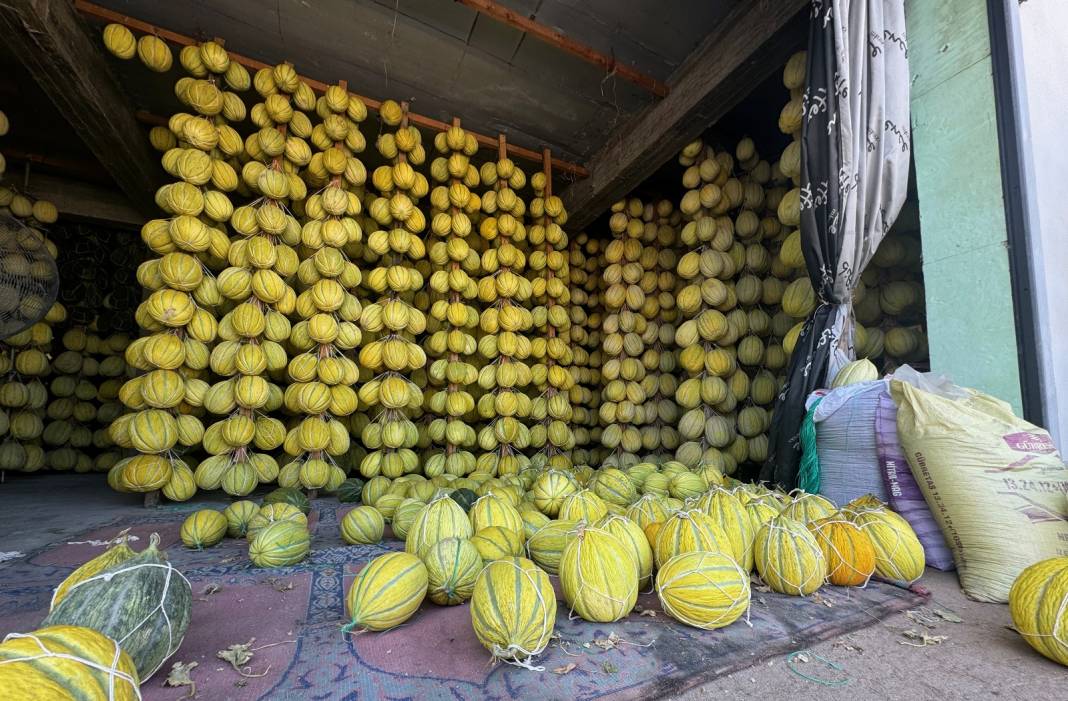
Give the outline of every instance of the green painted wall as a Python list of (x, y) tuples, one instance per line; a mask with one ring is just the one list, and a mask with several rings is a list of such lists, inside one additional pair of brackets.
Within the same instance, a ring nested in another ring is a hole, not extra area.
[(912, 80), (911, 99), (914, 155), (920, 214), (931, 364), (932, 370), (950, 375), (958, 384), (980, 389), (1007, 401), (1020, 413), (1021, 397), (995, 109), (993, 80), (985, 0), (906, 0), (906, 12)]

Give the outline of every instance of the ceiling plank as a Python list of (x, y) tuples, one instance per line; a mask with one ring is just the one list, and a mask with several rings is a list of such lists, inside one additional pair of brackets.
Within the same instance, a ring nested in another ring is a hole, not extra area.
[(784, 30), (811, 0), (766, 0), (740, 3), (710, 33), (672, 76), (670, 95), (639, 112), (613, 133), (588, 163), (589, 177), (570, 186), (563, 194), (571, 228), (577, 232), (590, 224), (614, 202), (632, 191), (684, 146), (705, 131), (741, 101), (757, 85), (782, 66), (788, 56), (799, 48), (803, 37), (784, 36)]
[(36, 173), (30, 180), (29, 184), (21, 190), (36, 198), (48, 200), (55, 204), (63, 220), (72, 218), (139, 229), (144, 223), (145, 219), (123, 194), (116, 190), (78, 180)]
[(26, 68), (78, 135), (137, 208), (149, 215), (155, 212), (154, 193), (162, 178), (158, 162), (134, 116), (134, 110), (108, 69), (102, 50), (90, 35), (69, 0), (10, 0), (0, 4), (0, 29), (10, 50)]

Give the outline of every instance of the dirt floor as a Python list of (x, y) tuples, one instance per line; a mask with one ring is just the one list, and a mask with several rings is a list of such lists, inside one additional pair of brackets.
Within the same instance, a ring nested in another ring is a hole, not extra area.
[[(896, 614), (865, 629), (815, 646), (789, 661), (784, 655), (706, 684), (677, 697), (685, 701), (725, 698), (844, 700), (868, 699), (939, 700), (1002, 698), (1036, 701), (1068, 699), (1066, 669), (1036, 654), (1012, 629), (1007, 606), (976, 603), (963, 597), (954, 574), (929, 570), (921, 583), (933, 593), (929, 609), (912, 615)], [(98, 476), (66, 475), (15, 479), (0, 486), (0, 532), (5, 533), (5, 545), (0, 547), (0, 562), (8, 552), (28, 551), (84, 530), (86, 522), (97, 520), (105, 512), (112, 517), (141, 510), (129, 496), (108, 491), (102, 476), (87, 489), (86, 481)], [(905, 635), (909, 631), (928, 636), (928, 644)], [(960, 618), (959, 623), (937, 615), (936, 610), (944, 611), (949, 619)], [(80, 493), (87, 497), (72, 503), (71, 496)], [(800, 675), (823, 679), (826, 683), (807, 680)], [(829, 668), (820, 657), (840, 667)]]
[[(903, 614), (896, 614), (870, 627), (812, 647), (789, 664), (784, 656), (718, 679), (679, 697), (680, 701), (694, 701), (718, 698), (802, 699), (811, 700), (903, 699), (908, 701), (1004, 698), (1037, 701), (1068, 699), (1068, 675), (1065, 668), (1035, 653), (1011, 628), (1008, 606), (969, 601), (961, 592), (955, 574), (929, 569), (920, 583), (932, 592), (931, 603), (918, 619), (934, 618), (931, 629)], [(790, 670), (791, 666), (802, 674), (827, 681), (844, 680), (840, 685), (829, 686), (805, 679)], [(905, 636), (908, 630), (930, 636), (927, 645)], [(933, 613), (937, 608), (961, 619), (960, 623), (945, 620)], [(840, 670), (829, 668), (819, 657), (839, 666)]]

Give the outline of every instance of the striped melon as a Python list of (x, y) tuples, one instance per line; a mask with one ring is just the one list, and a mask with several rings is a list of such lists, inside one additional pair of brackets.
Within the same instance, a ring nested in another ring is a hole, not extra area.
[(698, 502), (698, 507), (723, 529), (732, 545), (732, 556), (745, 572), (751, 571), (753, 566), (753, 543), (756, 533), (749, 515), (739, 499), (730, 492), (721, 488), (709, 490)]
[(231, 503), (223, 512), (227, 522), (227, 535), (234, 538), (238, 538), (243, 537), (247, 534), (247, 530), (251, 520), (259, 511), (260, 507), (254, 502), (246, 500), (242, 500)]
[(666, 612), (677, 620), (688, 625), (708, 630), (724, 627), (734, 622), (748, 610), (750, 602), (750, 588), (749, 575), (730, 557), (722, 553), (702, 552), (690, 552), (676, 556), (665, 563), (657, 573), (656, 586), (658, 596)]
[(281, 487), (268, 493), (263, 500), (264, 505), (279, 503), (283, 503), (290, 504), (298, 508), (303, 514), (307, 515), (310, 511), (310, 503), (307, 497), (301, 490), (294, 487)]
[(341, 521), (340, 528), (341, 537), (345, 542), (353, 545), (360, 544), (373, 544), (382, 541), (385, 523), (383, 517), (373, 506), (358, 506), (347, 512)]
[(121, 640), (123, 649), (132, 659), (138, 671), (138, 678), (143, 681), (151, 677), (179, 647), (189, 625), (191, 613), (191, 589), (187, 579), (168, 562), (164, 553), (158, 549), (159, 535), (152, 534), (148, 547), (136, 555), (74, 585), (43, 622), (42, 626), (65, 625), (79, 625), (92, 628), (115, 640)]
[(106, 701), (134, 701), (140, 699), (138, 672), (130, 656), (113, 640), (101, 633), (87, 627), (58, 625), (45, 627), (27, 634), (13, 633), (8, 635), (0, 646), (0, 685), (5, 701), (77, 700)]
[(83, 564), (76, 569), (55, 589), (50, 606), (50, 610), (60, 603), (74, 585), (98, 574), (103, 571), (132, 558), (137, 554), (127, 545), (127, 535), (128, 529), (119, 533), (114, 545), (101, 554)]
[(637, 566), (639, 588), (646, 589), (651, 582), (653, 566), (653, 554), (652, 549), (642, 529), (635, 523), (625, 516), (607, 515), (596, 523), (594, 527), (606, 531), (620, 540), (630, 552)]
[(655, 532), (654, 553), (657, 565), (661, 566), (673, 557), (688, 552), (698, 551), (721, 552), (734, 558), (734, 548), (729, 537), (716, 522), (699, 510), (678, 511), (659, 526)]
[(523, 538), (520, 533), (501, 526), (491, 526), (477, 531), (471, 536), (470, 541), (475, 547), (484, 562), (515, 557), (523, 554)]
[(831, 584), (842, 586), (864, 586), (875, 570), (876, 562), (874, 546), (866, 533), (840, 513), (830, 517), (811, 522), (807, 526), (814, 536), (827, 562), (828, 580)]
[(575, 536), (568, 542), (561, 556), (559, 571), (564, 598), (574, 612), (587, 621), (607, 623), (621, 619), (633, 609), (638, 593), (638, 566), (634, 561), (631, 549), (609, 532), (596, 528), (580, 527)]
[(561, 520), (584, 521), (588, 524), (592, 524), (607, 514), (607, 507), (603, 500), (591, 490), (583, 489), (564, 498), (559, 508), (558, 517)]
[(421, 556), (425, 549), (442, 539), (451, 537), (468, 538), (474, 533), (468, 516), (456, 501), (448, 497), (442, 497), (430, 503), (418, 515), (408, 531), (405, 548), (406, 552)]
[(802, 523), (784, 516), (779, 516), (765, 524), (758, 532), (754, 548), (754, 558), (757, 571), (766, 584), (774, 591), (797, 596), (804, 596), (817, 590), (823, 583), (827, 573), (826, 561), (815, 539)]
[(503, 498), (494, 494), (487, 494), (476, 501), (468, 513), (471, 521), (472, 529), (476, 532), (494, 526), (502, 527), (520, 533), (524, 530), (522, 517), (516, 509)]
[(456, 605), (470, 599), (478, 576), (484, 565), (478, 551), (470, 541), (458, 538), (447, 538), (436, 543), (427, 550), (423, 559), (428, 575), (428, 595), (431, 601), (440, 605)]
[(305, 524), (292, 521), (278, 521), (269, 524), (250, 537), (249, 557), (254, 566), (261, 567), (282, 567), (294, 565), (306, 557), (310, 549), (310, 535)]
[(602, 469), (597, 475), (593, 487), (595, 493), (606, 502), (623, 506), (628, 506), (636, 500), (637, 494), (635, 486), (628, 475), (615, 468)]
[(573, 536), (579, 525), (578, 521), (552, 520), (527, 540), (527, 548), (530, 558), (546, 571), (551, 574), (558, 574), (560, 559), (567, 543)]
[(805, 493), (798, 490), (791, 503), (782, 510), (781, 515), (788, 517), (803, 524), (830, 517), (838, 511), (834, 503), (821, 495)]
[(1014, 581), (1009, 594), (1009, 609), (1015, 628), (1029, 645), (1048, 658), (1068, 667), (1068, 642), (1063, 635), (1068, 625), (1068, 557), (1054, 557), (1036, 563), (1024, 569)]
[(271, 524), (285, 521), (294, 523), (307, 528), (307, 518), (297, 507), (287, 503), (278, 502), (271, 504), (264, 504), (249, 521), (246, 531), (246, 535), (250, 542), (258, 533)]
[(380, 556), (371, 561), (355, 578), (349, 590), (346, 601), (351, 620), (342, 630), (348, 632), (355, 629), (377, 631), (388, 630), (402, 624), (412, 616), (421, 604), (428, 590), (428, 570), (418, 557), (409, 553), (391, 552)]
[(493, 562), (486, 566), (477, 579), (471, 601), (472, 626), (478, 639), (491, 653), (495, 659), (522, 661), (543, 651), (548, 644), (554, 629), (557, 605), (554, 591), (548, 575), (532, 562), (524, 558), (511, 558)]
[(665, 521), (670, 515), (662, 497), (655, 494), (646, 494), (639, 499), (629, 507), (625, 516), (643, 529), (651, 523)]
[(183, 523), (180, 529), (180, 537), (184, 545), (189, 548), (200, 549), (213, 546), (219, 543), (227, 533), (228, 525), (228, 520), (221, 512), (210, 509), (202, 509), (190, 515)]
[(923, 548), (910, 524), (898, 514), (886, 508), (878, 509), (863, 509), (850, 515), (850, 519), (866, 533), (875, 549), (875, 572), (881, 577), (891, 581), (903, 583), (911, 583), (923, 576), (925, 565), (925, 554)]

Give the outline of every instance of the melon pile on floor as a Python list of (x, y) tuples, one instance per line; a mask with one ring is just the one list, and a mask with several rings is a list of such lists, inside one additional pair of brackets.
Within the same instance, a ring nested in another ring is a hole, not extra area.
[(441, 606), (471, 601), (472, 631), (496, 659), (523, 662), (543, 650), (551, 635), (557, 604), (549, 576), (559, 577), (568, 612), (591, 622), (616, 622), (632, 612), (638, 592), (654, 587), (667, 614), (688, 625), (710, 630), (732, 624), (748, 612), (752, 574), (779, 593), (805, 597), (825, 585), (864, 586), (872, 576), (906, 585), (923, 575), (923, 548), (906, 521), (869, 495), (839, 507), (822, 497), (797, 491), (791, 494), (738, 482), (711, 468), (692, 470), (676, 461), (662, 464), (640, 463), (619, 469), (561, 471), (545, 467), (499, 477), (477, 472), (465, 477), (411, 475), (345, 483), (348, 497), (362, 501), (342, 518), (340, 528), (345, 542), (364, 544), (382, 540), (386, 524), (405, 542), (405, 552), (376, 557), (356, 578), (347, 598), (348, 630), (382, 631), (398, 626), (413, 616), (426, 596)]

